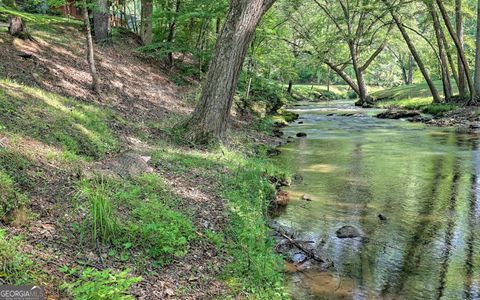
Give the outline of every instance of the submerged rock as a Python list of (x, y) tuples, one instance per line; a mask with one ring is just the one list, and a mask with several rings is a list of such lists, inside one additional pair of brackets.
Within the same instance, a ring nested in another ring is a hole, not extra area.
[(377, 115), (376, 117), (378, 118), (387, 119), (394, 119), (411, 118), (418, 117), (422, 115), (420, 113), (416, 111), (402, 110), (391, 109)]
[(355, 238), (362, 237), (364, 236), (363, 232), (358, 229), (355, 227), (348, 225), (346, 226), (344, 226), (337, 230), (336, 233), (337, 238), (342, 238), (340, 239), (347, 238)]
[(295, 135), (298, 137), (306, 137), (307, 135), (307, 134), (303, 132), (300, 132)]
[(383, 214), (379, 213), (381, 214), (378, 214), (378, 218), (382, 221), (386, 221), (387, 219), (387, 217)]

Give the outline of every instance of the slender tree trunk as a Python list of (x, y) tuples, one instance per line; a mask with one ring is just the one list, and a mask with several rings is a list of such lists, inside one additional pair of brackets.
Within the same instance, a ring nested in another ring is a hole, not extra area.
[(404, 39), (422, 74), (424, 78), (428, 85), (432, 95), (434, 103), (440, 103), (441, 99), (437, 90), (422, 60), (409, 36), (400, 20), (393, 10), (388, 0), (382, 0), (385, 4), (389, 10), (389, 11)]
[[(456, 32), (461, 49), (464, 51), (464, 32), (463, 21), (462, 4), (462, 0), (455, 0), (455, 5), (456, 27)], [(459, 93), (460, 98), (463, 99), (465, 98), (465, 83), (466, 79), (465, 70), (460, 56), (458, 56), (458, 80), (457, 82)]]
[(470, 74), (470, 71), (464, 50), (459, 40), (457, 35), (454, 31), (448, 14), (443, 4), (442, 0), (436, 0), (436, 2), (439, 7), (442, 17), (451, 37), (454, 41), (457, 51), (459, 57), (463, 66), (470, 93), (470, 100), (475, 96), (474, 93), (475, 91), (473, 85), (472, 78)]
[[(181, 4), (181, 0), (176, 0), (175, 10), (175, 14), (170, 25), (168, 38), (167, 40), (170, 45), (168, 47), (172, 47), (176, 37), (177, 20), (179, 12), (180, 12)], [(169, 52), (167, 56), (168, 56), (168, 59), (170, 67), (174, 67), (174, 63), (173, 52)]]
[(441, 25), (439, 21), (438, 15), (433, 4), (428, 5), (433, 22), (435, 34), (439, 51), (439, 60), (441, 69), (444, 94), (446, 102), (450, 102), (452, 95), (452, 90), (449, 71), (448, 67), (448, 63), (446, 55), (446, 49), (443, 41), (445, 40), (443, 32)]
[(141, 24), (140, 35), (144, 44), (147, 45), (152, 43), (152, 37), (153, 39), (152, 30), (152, 22), (153, 4), (153, 0), (141, 0)]
[(408, 74), (407, 85), (412, 85), (413, 83), (413, 77), (415, 65), (415, 61), (413, 56), (410, 52), (409, 57), (409, 65)]
[(97, 0), (97, 7), (95, 7), (93, 15), (94, 15), (94, 23), (95, 39), (96, 43), (110, 43), (110, 24), (109, 7), (108, 0)]
[(276, 0), (231, 0), (229, 10), (222, 29), (218, 37), (215, 51), (202, 92), (200, 100), (191, 117), (186, 123), (187, 137), (193, 141), (203, 143), (209, 142), (212, 138), (221, 141), (225, 141), (230, 113), (239, 76), (246, 54), (254, 35), (257, 26), (262, 17)]
[(337, 67), (336, 65), (329, 61), (325, 61), (325, 65), (326, 64), (335, 72), (351, 87), (354, 92), (358, 95), (360, 94), (358, 86), (348, 74), (344, 72), (341, 68)]
[(95, 64), (94, 51), (91, 30), (91, 26), (87, 6), (86, 0), (83, 0), (83, 12), (85, 27), (87, 47), (87, 55), (90, 71), (92, 78), (92, 88), (97, 94), (100, 91), (99, 86), (99, 80)]
[(289, 80), (287, 91), (287, 93), (291, 95), (292, 94), (293, 82), (292, 80)]
[(480, 95), (480, 0), (478, 0), (477, 7), (477, 18), (476, 47), (475, 68), (475, 76), (474, 80), (475, 92), (475, 96), (473, 99), (474, 104), (478, 103), (478, 98)]
[(359, 99), (361, 104), (363, 105), (367, 103), (367, 98), (368, 94), (366, 85), (364, 79), (363, 73), (358, 63), (358, 57), (357, 52), (353, 43), (354, 42), (349, 42), (349, 47), (352, 60), (352, 62), (355, 74), (357, 80), (358, 92)]

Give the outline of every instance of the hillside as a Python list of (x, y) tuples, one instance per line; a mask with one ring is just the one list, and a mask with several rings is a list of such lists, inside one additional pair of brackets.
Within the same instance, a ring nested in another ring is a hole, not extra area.
[[(177, 75), (175, 70), (166, 71), (162, 63), (142, 56), (135, 51), (140, 45), (135, 34), (115, 30), (112, 47), (96, 47), (96, 57), (101, 80), (101, 95), (96, 95), (89, 89), (90, 77), (85, 56), (85, 45), (81, 22), (56, 17), (33, 15), (0, 8), (0, 22), (5, 22), (9, 15), (21, 15), (26, 22), (34, 41), (23, 40), (9, 36), (4, 27), (0, 27), (0, 173), (0, 204), (3, 209), (0, 248), (0, 281), (9, 284), (33, 283), (46, 286), (49, 299), (79, 298), (90, 293), (125, 293), (143, 299), (189, 299), (259, 295), (269, 298), (283, 294), (279, 261), (267, 239), (268, 232), (264, 223), (264, 213), (276, 190), (268, 179), (285, 175), (272, 167), (265, 157), (266, 147), (258, 143), (273, 141), (266, 134), (272, 129), (268, 120), (245, 129), (245, 121), (237, 120), (229, 147), (195, 150), (179, 141), (175, 125), (185, 118), (192, 109), (198, 88), (196, 84), (181, 88), (174, 85), (169, 78)], [(32, 54), (31, 58), (20, 57), (22, 53)]]

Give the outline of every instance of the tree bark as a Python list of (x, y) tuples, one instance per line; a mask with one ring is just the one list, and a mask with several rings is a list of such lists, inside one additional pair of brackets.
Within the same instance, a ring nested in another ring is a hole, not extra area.
[(360, 93), (358, 85), (354, 82), (352, 78), (340, 68), (336, 66), (336, 65), (329, 61), (325, 61), (325, 65), (326, 64), (344, 80), (352, 89), (358, 96)]
[(402, 23), (397, 16), (388, 2), (388, 0), (382, 0), (387, 7), (399, 30), (406, 43), (420, 70), (424, 78), (428, 85), (432, 95), (434, 103), (440, 103), (441, 99), (437, 90), (422, 60), (409, 36), (404, 27)]
[(448, 14), (443, 4), (442, 0), (435, 0), (440, 10), (442, 17), (451, 37), (454, 41), (457, 51), (459, 57), (463, 66), (470, 93), (470, 100), (476, 95), (473, 95), (475, 91), (473, 85), (472, 78), (470, 74), (470, 71), (463, 47), (461, 45), (457, 35), (454, 31)]
[[(456, 32), (461, 49), (464, 51), (464, 32), (463, 21), (462, 4), (462, 0), (455, 0), (455, 5), (456, 27)], [(465, 98), (465, 80), (466, 82), (464, 66), (461, 59), (459, 55), (458, 60), (458, 80), (457, 82), (459, 93), (460, 98), (463, 99)]]
[(110, 43), (110, 26), (109, 7), (108, 0), (97, 0), (97, 7), (95, 7), (93, 15), (94, 22), (95, 40), (96, 43)]
[(473, 99), (473, 103), (471, 103), (471, 104), (475, 103), (476, 105), (479, 95), (480, 97), (480, 0), (478, 0), (477, 9), (477, 19), (476, 46), (475, 67), (475, 75), (474, 82), (475, 96)]
[(25, 33), (25, 26), (21, 17), (15, 16), (9, 18), (9, 24), (8, 31), (10, 35), (17, 37), (23, 37)]
[(200, 100), (189, 120), (186, 124), (186, 137), (195, 143), (207, 143), (213, 140), (225, 141), (230, 113), (239, 76), (246, 54), (254, 35), (257, 26), (262, 17), (276, 0), (231, 0), (229, 10), (225, 21), (217, 40), (215, 51), (202, 92)]
[(446, 55), (446, 48), (444, 44), (444, 35), (439, 20), (438, 15), (433, 4), (428, 5), (433, 22), (435, 34), (439, 51), (439, 61), (441, 69), (444, 94), (446, 102), (450, 102), (452, 95), (452, 90), (449, 71), (448, 67), (448, 63)]
[(291, 95), (292, 94), (293, 82), (292, 80), (289, 80), (287, 91), (287, 93)]
[(409, 57), (409, 65), (407, 81), (407, 85), (412, 85), (413, 83), (413, 76), (415, 65), (415, 61), (413, 56), (410, 52)]
[(97, 94), (100, 91), (99, 86), (99, 82), (98, 75), (96, 70), (93, 44), (91, 31), (91, 27), (86, 0), (83, 0), (83, 12), (85, 28), (86, 35), (87, 49), (87, 57), (92, 78), (92, 88)]
[(152, 35), (152, 24), (153, 4), (153, 0), (141, 0), (141, 25), (140, 34), (142, 41), (144, 45), (147, 45), (152, 43), (153, 36)]
[[(169, 34), (167, 40), (169, 44), (169, 47), (172, 47), (176, 37), (177, 19), (178, 15), (180, 11), (181, 4), (181, 0), (176, 0), (175, 10), (175, 14), (172, 19), (169, 30)], [(170, 67), (173, 67), (174, 63), (173, 53), (174, 52), (170, 51), (167, 56), (168, 56), (168, 59)]]

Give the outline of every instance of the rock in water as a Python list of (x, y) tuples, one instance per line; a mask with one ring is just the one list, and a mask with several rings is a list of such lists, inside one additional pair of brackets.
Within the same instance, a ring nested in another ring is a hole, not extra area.
[(379, 214), (378, 217), (381, 221), (386, 221), (387, 219), (387, 217), (385, 215), (381, 214)]
[(337, 230), (336, 233), (337, 238), (342, 238), (340, 239), (347, 238), (354, 238), (363, 237), (363, 233), (358, 229), (355, 227), (347, 225), (348, 226), (344, 226)]
[(307, 201), (312, 201), (312, 197), (308, 195), (307, 196), (306, 194), (302, 196), (302, 200)]
[(395, 119), (410, 118), (417, 117), (421, 116), (419, 112), (414, 111), (402, 110), (391, 109), (381, 113), (376, 116), (377, 118), (388, 119)]
[(306, 137), (307, 135), (307, 134), (303, 132), (300, 132), (295, 135), (298, 137)]

